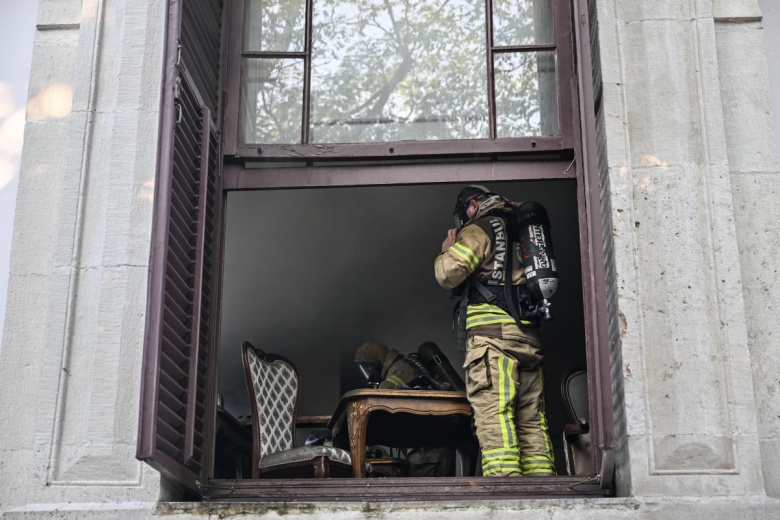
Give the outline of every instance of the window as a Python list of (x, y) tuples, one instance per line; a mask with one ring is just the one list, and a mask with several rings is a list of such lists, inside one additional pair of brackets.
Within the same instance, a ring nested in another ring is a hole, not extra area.
[[(498, 1), (488, 4), (466, 0), (454, 0), (446, 2), (384, 0), (313, 0), (310, 4), (294, 0), (249, 0), (244, 18), (242, 62), (243, 80), (241, 143), (346, 143), (558, 135), (555, 46), (551, 0)], [(486, 9), (492, 5), (492, 19), (486, 23)]]
[[(228, 75), (229, 112), (226, 127), (226, 150), (239, 156), (271, 158), (308, 155), (305, 145), (328, 145), (326, 152), (319, 148), (317, 157), (355, 156), (354, 149), (332, 145), (366, 143), (414, 143), (464, 141), (509, 141), (492, 147), (484, 143), (478, 148), (487, 151), (559, 151), (575, 146), (571, 91), (558, 85), (570, 85), (573, 72), (570, 19), (567, 3), (559, 0), (491, 0), (487, 2), (423, 0), (249, 0), (237, 6), (231, 17), (235, 33), (230, 47), (235, 50)], [(464, 146), (454, 143), (449, 146), (425, 147), (423, 153), (458, 153)], [(376, 154), (381, 148), (364, 147), (359, 155)], [(395, 146), (392, 155), (403, 156), (406, 148)], [(419, 154), (420, 146), (412, 146), (408, 153)]]
[[(533, 181), (534, 188), (577, 212), (567, 220), (568, 232), (579, 245), (585, 342), (591, 367), (603, 366), (602, 338), (595, 304), (599, 278), (592, 251), (599, 222), (594, 216), (595, 186), (584, 167), (571, 21), (580, 0), (488, 0), (476, 3), (463, 1), (358, 2), (354, 0), (194, 0), (170, 1), (167, 51), (154, 222), (138, 457), (194, 491), (216, 498), (266, 499), (327, 498), (366, 492), (360, 481), (339, 483), (338, 489), (318, 482), (232, 481), (225, 483), (213, 478), (216, 398), (219, 368), (220, 314), (226, 307), (223, 301), (224, 236), (243, 236), (222, 209), (225, 202), (253, 196), (234, 192), (275, 188), (321, 188), (339, 186), (381, 191), (380, 199), (392, 192), (379, 186), (404, 185), (394, 190), (438, 191), (431, 185), (468, 182)], [(448, 483), (450, 492), (491, 497), (497, 488), (486, 479), (474, 481)], [(390, 497), (416, 489), (413, 483), (387, 481), (371, 485), (373, 497)], [(608, 376), (601, 375), (593, 399), (595, 408), (610, 406)], [(518, 483), (517, 495), (539, 492), (532, 484)], [(600, 415), (597, 432), (611, 428), (609, 413)], [(417, 491), (421, 497), (445, 498), (432, 487)], [(554, 484), (571, 497), (570, 479)]]

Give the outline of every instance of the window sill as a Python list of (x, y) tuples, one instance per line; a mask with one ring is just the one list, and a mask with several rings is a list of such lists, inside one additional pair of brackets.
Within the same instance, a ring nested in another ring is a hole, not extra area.
[(345, 479), (247, 480), (212, 480), (201, 489), (205, 501), (276, 502), (344, 502), (367, 501), (393, 502), (404, 501), (413, 502), (467, 500), (500, 500), (605, 497), (611, 496), (610, 490), (602, 489), (596, 477), (576, 476), (557, 476), (553, 477), (521, 477), (409, 478)]

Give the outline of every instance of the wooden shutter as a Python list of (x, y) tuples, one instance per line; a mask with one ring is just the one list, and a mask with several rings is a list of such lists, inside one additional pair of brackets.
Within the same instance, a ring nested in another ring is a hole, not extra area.
[(219, 70), (222, 0), (170, 0), (167, 43), (150, 263), (146, 331), (137, 457), (196, 491), (212, 471), (216, 383), (217, 300), (219, 279), (217, 250), (220, 242), (222, 190), (220, 136), (215, 124), (219, 95)]

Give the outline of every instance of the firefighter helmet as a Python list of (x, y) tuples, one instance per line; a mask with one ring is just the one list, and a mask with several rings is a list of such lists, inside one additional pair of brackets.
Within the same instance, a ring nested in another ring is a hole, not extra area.
[(493, 193), (485, 187), (480, 185), (470, 185), (463, 188), (458, 195), (453, 215), (457, 229), (460, 229), (469, 219), (467, 213), (467, 208), (472, 200), (476, 200), (481, 201), (493, 195)]

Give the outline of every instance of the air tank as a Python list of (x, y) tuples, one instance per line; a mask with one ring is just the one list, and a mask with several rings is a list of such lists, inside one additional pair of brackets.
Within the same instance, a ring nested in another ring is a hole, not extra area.
[(521, 261), (526, 279), (526, 289), (539, 306), (538, 313), (543, 319), (548, 320), (552, 319), (550, 308), (550, 299), (557, 291), (559, 282), (550, 229), (549, 219), (546, 210), (543, 205), (537, 202), (530, 201), (522, 204), (515, 210), (518, 227), (518, 237), (520, 248)]

